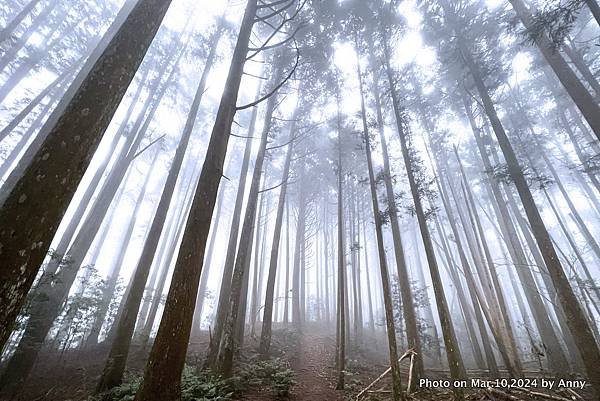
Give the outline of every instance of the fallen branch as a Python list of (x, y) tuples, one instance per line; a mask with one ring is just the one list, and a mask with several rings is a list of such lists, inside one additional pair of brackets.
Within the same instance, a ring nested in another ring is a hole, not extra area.
[(490, 396), (492, 400), (511, 401), (522, 401), (521, 399), (506, 393), (500, 390), (493, 388), (489, 387), (484, 391)]
[(539, 392), (532, 391), (525, 388), (519, 387), (514, 387), (514, 389), (530, 395), (536, 397), (540, 397), (555, 401), (572, 401), (569, 399), (564, 397), (556, 396), (551, 395)]
[[(406, 358), (410, 356), (410, 363), (408, 384), (410, 390), (410, 384), (412, 383), (413, 367), (414, 361), (414, 357), (416, 354), (413, 349), (410, 349), (404, 353), (398, 360), (399, 363)], [(360, 400), (360, 397), (367, 393), (371, 393), (374, 391), (368, 391), (373, 387), (391, 371), (391, 367), (390, 367), (385, 371), (376, 379), (360, 392), (356, 395), (356, 401)]]

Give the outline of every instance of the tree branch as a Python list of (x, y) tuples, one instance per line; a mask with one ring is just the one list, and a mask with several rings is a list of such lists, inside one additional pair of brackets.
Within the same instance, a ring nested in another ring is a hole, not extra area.
[(286, 78), (279, 83), (273, 90), (264, 96), (253, 102), (245, 105), (236, 107), (236, 111), (243, 110), (255, 106), (260, 103), (267, 99), (276, 93), (292, 76), (295, 72), (299, 64), (300, 52), (297, 46), (296, 48), (296, 59), (295, 64)]

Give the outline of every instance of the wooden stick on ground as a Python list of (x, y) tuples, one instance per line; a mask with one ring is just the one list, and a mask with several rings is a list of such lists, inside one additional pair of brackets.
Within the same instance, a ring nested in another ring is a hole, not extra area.
[(492, 400), (511, 401), (521, 401), (523, 400), (514, 396), (497, 389), (489, 387), (484, 391), (490, 396)]
[[(369, 392), (372, 387), (382, 379), (391, 371), (391, 367), (390, 367), (385, 371), (362, 391), (358, 393), (356, 397), (356, 401), (360, 400), (360, 397)], [(411, 360), (409, 371), (409, 385), (411, 384), (412, 378), (412, 374), (414, 357), (415, 353), (413, 349), (408, 349), (398, 360), (400, 363), (404, 359), (410, 356)]]
[(535, 392), (527, 389), (526, 388), (516, 387), (513, 388), (517, 390), (525, 393), (535, 397), (540, 397), (555, 401), (572, 401), (569, 399), (564, 397), (556, 396), (551, 395), (539, 392)]

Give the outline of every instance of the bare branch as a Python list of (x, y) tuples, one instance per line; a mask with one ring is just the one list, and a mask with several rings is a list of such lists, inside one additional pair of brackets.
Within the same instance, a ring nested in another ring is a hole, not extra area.
[(287, 145), (292, 143), (296, 140), (297, 136), (295, 136), (288, 141), (283, 144), (279, 145), (277, 145), (266, 148), (266, 151), (268, 151), (280, 148), (287, 146)]
[(287, 77), (283, 80), (270, 92), (264, 96), (253, 102), (242, 106), (237, 106), (236, 109), (238, 111), (246, 109), (255, 106), (260, 103), (267, 99), (276, 93), (292, 76), (295, 72), (299, 64), (300, 52), (297, 46), (296, 48), (296, 59), (294, 67), (290, 71)]
[(262, 46), (259, 48), (250, 48), (247, 50), (251, 51), (255, 51), (258, 52), (267, 50), (275, 48), (283, 45), (294, 39), (296, 34), (303, 26), (304, 25), (299, 25), (294, 31), (294, 32), (285, 39), (283, 41), (270, 45), (266, 45), (266, 43)]
[(263, 80), (267, 80), (268, 78), (252, 74), (245, 72), (243, 72), (243, 74), (249, 76), (259, 79)]
[(288, 180), (284, 180), (277, 185), (269, 188), (263, 189), (258, 192), (259, 193), (267, 192), (278, 188), (285, 184), (287, 181)]
[[(273, 32), (268, 37), (260, 48), (253, 48), (248, 50), (250, 51), (255, 50), (254, 53), (249, 56), (247, 56), (246, 60), (252, 59), (254, 57), (263, 50), (274, 47), (278, 45), (268, 46), (268, 44), (285, 25), (287, 23), (295, 19), (299, 13), (304, 7), (308, 0), (304, 0), (302, 4), (295, 11), (293, 15), (288, 18), (284, 18), (278, 27), (274, 28)], [(280, 45), (286, 42), (285, 41), (281, 43), (279, 45)], [(296, 30), (294, 34), (298, 31)]]
[(250, 136), (243, 136), (231, 133), (230, 134), (231, 136), (239, 138), (248, 139), (259, 139), (258, 137)]
[(138, 152), (131, 157), (131, 160), (133, 160), (139, 156), (156, 143), (161, 140), (165, 137), (164, 133), (163, 135), (151, 142), (146, 146)]

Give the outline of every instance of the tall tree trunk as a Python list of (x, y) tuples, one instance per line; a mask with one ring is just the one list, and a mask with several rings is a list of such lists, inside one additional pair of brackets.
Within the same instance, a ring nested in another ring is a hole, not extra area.
[(364, 96), (363, 91), (363, 83), (357, 42), (356, 47), (357, 57), (356, 61), (357, 65), (357, 73), (359, 81), (359, 88), (361, 99), (361, 112), (364, 144), (368, 170), (370, 193), (375, 223), (380, 270), (381, 275), (388, 342), (389, 355), (392, 379), (392, 389), (393, 399), (397, 401), (404, 398), (402, 393), (400, 371), (396, 341), (396, 333), (393, 308), (385, 248), (383, 236), (382, 223), (378, 202), (374, 170), (372, 161), (370, 137), (367, 120)]
[(336, 306), (337, 310), (336, 315), (336, 363), (337, 371), (336, 390), (343, 390), (345, 385), (346, 344), (346, 318), (345, 314), (344, 301), (346, 297), (345, 290), (345, 273), (344, 275), (346, 260), (345, 256), (344, 225), (344, 205), (343, 198), (344, 171), (342, 161), (342, 134), (340, 104), (339, 86), (336, 86), (337, 124), (337, 163), (336, 167), (337, 183), (337, 299)]
[[(472, 349), (476, 365), (480, 369), (485, 369), (485, 364), (474, 325), (472, 324), (473, 320), (472, 315), (473, 310), (469, 307), (462, 283), (458, 275), (455, 262), (448, 243), (447, 236), (444, 226), (440, 223), (440, 219), (436, 213), (435, 218), (435, 226), (438, 233), (443, 251), (446, 259), (448, 272), (454, 283), (465, 323), (466, 329), (470, 339), (470, 345)], [(437, 176), (435, 179), (439, 190), (441, 194), (440, 184)]]
[[(253, 231), (260, 184), (263, 173), (263, 167), (268, 139), (271, 128), (273, 116), (277, 102), (277, 95), (273, 94), (267, 101), (264, 124), (249, 191), (248, 199), (240, 236), (239, 246), (232, 275), (227, 314), (220, 337), (215, 338), (219, 343), (218, 354), (212, 369), (225, 377), (230, 377), (232, 373), (235, 348), (234, 328), (238, 318), (238, 308), (240, 301), (241, 288), (246, 271), (245, 266), (247, 255), (251, 250), (250, 244)], [(279, 53), (273, 60), (274, 70), (272, 81), (275, 86), (281, 80), (283, 73), (283, 54)]]
[(289, 322), (289, 295), (290, 287), (289, 289), (290, 261), (291, 256), (290, 253), (290, 234), (289, 211), (289, 202), (285, 202), (286, 216), (286, 253), (285, 251), (286, 258), (286, 262), (285, 283), (284, 290), (285, 288), (284, 301), (284, 310), (283, 321), (286, 326)]
[[(3, 263), (0, 275), (0, 347), (4, 344), (9, 335), (18, 312), (48, 250), (51, 240), (100, 141), (126, 90), (142, 60), (172, 0), (139, 0), (100, 57), (95, 62), (58, 119), (49, 121), (51, 128), (35, 157), (12, 187), (7, 187), (8, 194), (2, 200), (0, 211), (0, 240)], [(34, 244), (24, 248), (23, 244)]]
[(135, 401), (166, 401), (179, 397), (181, 376), (188, 344), (206, 244), (219, 184), (222, 174), (226, 150), (234, 117), (237, 109), (236, 104), (250, 37), (257, 8), (257, 0), (248, 0), (237, 41), (232, 57), (232, 61), (206, 153), (206, 158), (204, 162), (185, 228), (160, 326), (145, 369), (143, 382), (135, 397)]
[[(257, 221), (255, 225), (255, 239), (253, 278), (253, 286), (250, 316), (251, 330), (252, 335), (254, 336), (257, 317), (256, 316), (259, 306), (260, 298), (259, 283), (262, 279), (262, 268), (258, 267), (261, 266), (262, 252), (265, 249), (260, 247), (261, 243), (260, 237), (265, 235), (262, 226), (266, 222), (262, 222), (262, 218), (265, 214), (264, 207), (266, 197), (264, 193), (261, 193), (259, 207), (257, 217)], [(245, 281), (249, 278), (249, 274), (245, 274)], [(242, 320), (239, 316), (237, 320)], [(263, 190), (264, 188), (264, 182), (263, 184)]]
[[(213, 323), (214, 327), (212, 339), (209, 348), (206, 362), (206, 366), (210, 366), (214, 365), (218, 351), (218, 340), (221, 336), (224, 322), (227, 313), (231, 284), (231, 280), (235, 259), (238, 242), (240, 223), (248, 173), (250, 159), (252, 148), (252, 137), (255, 130), (258, 113), (258, 106), (253, 107), (247, 134), (245, 149), (238, 183), (236, 199), (232, 215), (232, 219), (222, 276), (215, 318)], [(260, 92), (260, 86), (257, 92), (257, 96)]]
[(206, 267), (201, 276), (194, 314), (191, 337), (194, 337), (200, 334), (201, 320), (204, 309), (207, 294), (208, 280), (211, 268), (214, 268), (213, 264), (214, 248), (218, 232), (218, 228), (221, 223), (221, 219), (222, 207), (225, 196), (225, 186), (220, 184), (216, 205), (216, 210), (214, 220), (215, 224), (211, 224), (210, 239), (205, 258), (204, 264)]
[(367, 241), (366, 230), (366, 219), (362, 219), (362, 229), (364, 241), (365, 275), (366, 277), (368, 310), (369, 314), (369, 327), (371, 331), (371, 334), (373, 334), (375, 330), (375, 326), (373, 302), (370, 277), (371, 273), (369, 267), (369, 256), (368, 247), (369, 241)]
[[(266, 287), (265, 301), (259, 350), (263, 358), (268, 357), (271, 342), (273, 313), (274, 293), (276, 276), (278, 264), (280, 243), (284, 209), (286, 198), (290, 168), (296, 133), (296, 125), (297, 113), (295, 112), (293, 116), (288, 137), (288, 147), (283, 169), (282, 184), (279, 195), (277, 211), (274, 227), (273, 237), (269, 262), (269, 268)], [(295, 106), (297, 111), (299, 106)]]

